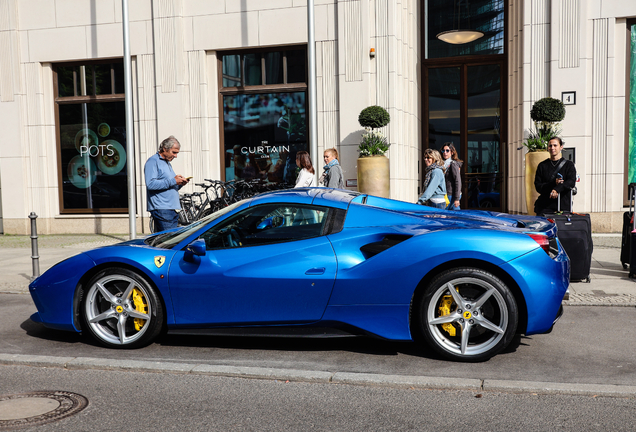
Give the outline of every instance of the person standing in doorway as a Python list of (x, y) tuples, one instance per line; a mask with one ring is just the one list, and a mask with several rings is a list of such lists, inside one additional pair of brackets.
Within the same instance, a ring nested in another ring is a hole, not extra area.
[(445, 175), (446, 189), (450, 202), (447, 208), (449, 210), (460, 210), (461, 188), (462, 187), (460, 170), (463, 163), (463, 161), (458, 158), (457, 152), (452, 142), (445, 142), (441, 150), (441, 154), (444, 161)]
[(571, 201), (570, 190), (575, 187), (576, 177), (576, 168), (572, 162), (562, 157), (562, 151), (564, 143), (560, 137), (555, 137), (548, 141), (549, 158), (538, 164), (534, 183), (537, 192), (540, 194), (534, 205), (534, 210), (536, 215), (541, 215), (547, 213), (553, 213), (558, 211), (558, 206), (557, 199), (560, 199), (560, 211), (571, 211)]
[(178, 227), (178, 215), (177, 210), (181, 209), (178, 190), (190, 181), (181, 175), (176, 175), (170, 162), (175, 159), (180, 151), (180, 143), (174, 136), (170, 136), (161, 142), (157, 153), (150, 157), (146, 162), (144, 168), (144, 173), (147, 190), (147, 208), (155, 222), (154, 232), (158, 232)]

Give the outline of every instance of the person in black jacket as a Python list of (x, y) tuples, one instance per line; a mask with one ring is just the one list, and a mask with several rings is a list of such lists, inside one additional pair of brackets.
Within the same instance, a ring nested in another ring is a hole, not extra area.
[(534, 206), (534, 210), (537, 215), (558, 212), (557, 199), (560, 198), (560, 211), (572, 211), (571, 206), (571, 201), (570, 190), (575, 187), (576, 177), (576, 168), (572, 162), (562, 157), (563, 142), (561, 138), (555, 137), (548, 142), (548, 146), (549, 158), (538, 165), (534, 182), (536, 190), (540, 195), (535, 202)]
[(450, 202), (446, 210), (460, 210), (461, 189), (462, 189), (460, 170), (463, 163), (458, 157), (456, 149), (452, 142), (445, 142), (440, 152), (444, 161), (446, 188), (447, 194)]

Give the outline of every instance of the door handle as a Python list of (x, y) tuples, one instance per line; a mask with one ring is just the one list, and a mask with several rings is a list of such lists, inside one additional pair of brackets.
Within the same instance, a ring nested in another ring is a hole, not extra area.
[(321, 275), (325, 273), (325, 269), (324, 267), (322, 268), (312, 268), (306, 271), (305, 274), (308, 275)]

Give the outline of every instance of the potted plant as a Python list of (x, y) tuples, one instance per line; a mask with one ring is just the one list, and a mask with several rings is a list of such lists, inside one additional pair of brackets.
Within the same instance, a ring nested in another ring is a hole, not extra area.
[(389, 161), (385, 154), (389, 149), (389, 143), (385, 135), (375, 129), (386, 126), (390, 121), (390, 115), (385, 109), (379, 106), (369, 106), (361, 111), (358, 118), (359, 124), (365, 128), (358, 149), (359, 153), (359, 157), (357, 161), (358, 181), (358, 191), (369, 194), (388, 198), (390, 194), (390, 176)]
[(536, 171), (538, 164), (549, 157), (547, 150), (547, 143), (554, 137), (559, 136), (562, 130), (559, 122), (563, 120), (565, 116), (565, 106), (560, 100), (550, 97), (546, 97), (535, 102), (532, 107), (530, 114), (533, 121), (534, 127), (528, 131), (528, 136), (523, 145), (527, 150), (525, 157), (525, 182), (527, 213), (533, 215), (534, 203), (539, 195), (534, 186), (534, 182)]

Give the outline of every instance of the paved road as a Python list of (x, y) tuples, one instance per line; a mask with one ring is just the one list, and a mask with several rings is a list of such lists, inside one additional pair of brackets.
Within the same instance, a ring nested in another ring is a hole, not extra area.
[[(131, 361), (160, 362), (191, 372), (204, 366), (208, 372), (224, 374), (232, 368), (239, 375), (249, 375), (253, 368), (265, 368), (278, 370), (269, 376), (285, 376), (285, 370), (322, 373), (317, 380), (333, 381), (334, 374), (348, 373), (392, 376), (433, 378), (442, 386), (446, 382), (449, 387), (465, 388), (480, 384), (485, 379), (494, 389), (496, 380), (592, 385), (590, 392), (605, 385), (630, 386), (627, 393), (636, 395), (636, 350), (632, 349), (636, 336), (636, 328), (633, 324), (636, 310), (632, 307), (567, 306), (565, 314), (551, 334), (517, 338), (506, 351), (484, 363), (468, 364), (445, 361), (413, 343), (398, 343), (367, 338), (307, 339), (167, 335), (158, 342), (143, 349), (125, 351), (102, 348), (80, 335), (50, 330), (30, 321), (29, 316), (36, 311), (28, 295), (0, 293), (0, 363), (29, 362), (29, 356), (53, 356), (43, 364), (60, 367), (67, 363), (67, 367), (128, 368)], [(141, 363), (134, 367), (145, 369)]]
[(0, 387), (3, 393), (19, 393), (44, 389), (69, 391), (81, 394), (88, 399), (89, 405), (76, 415), (50, 424), (22, 430), (28, 432), (107, 431), (125, 430), (146, 431), (269, 431), (286, 432), (309, 431), (343, 431), (352, 432), (413, 430), (442, 431), (551, 431), (560, 430), (583, 431), (633, 431), (636, 420), (636, 400), (608, 397), (520, 394), (496, 392), (437, 390), (325, 384), (274, 380), (251, 380), (212, 376), (127, 372), (100, 370), (71, 370), (0, 365)]

